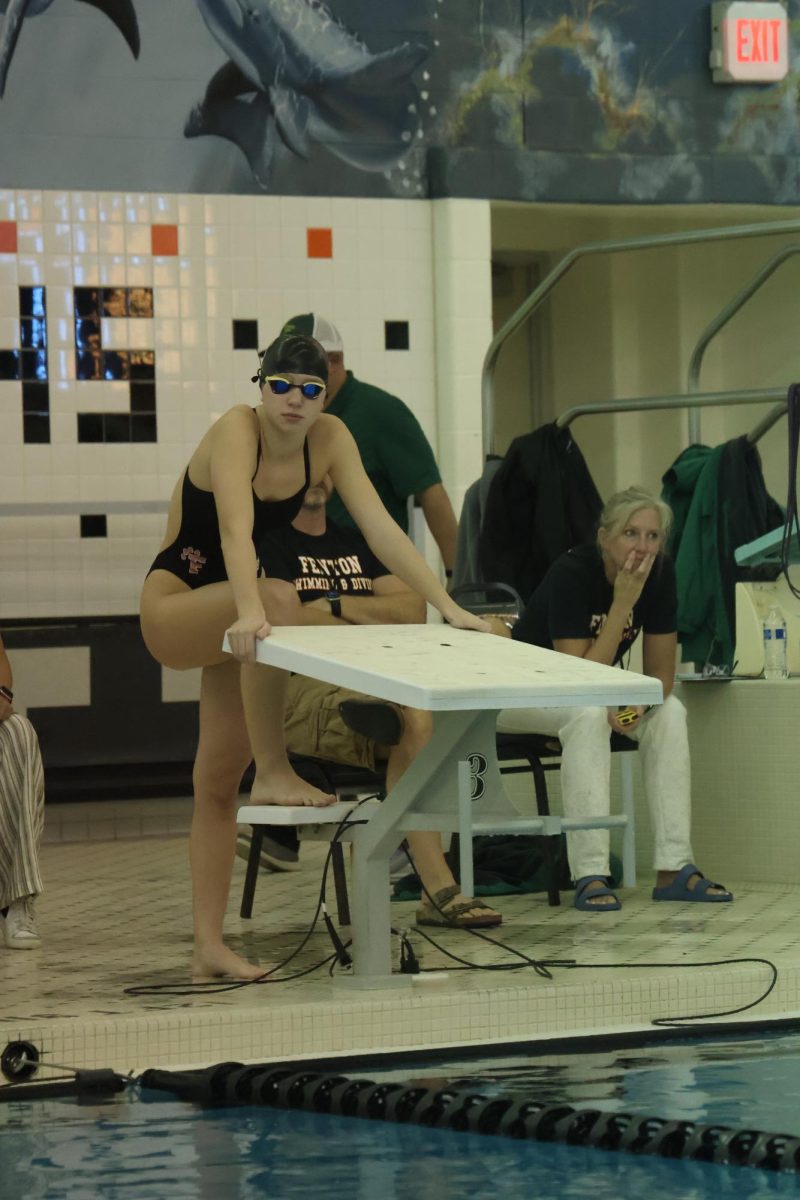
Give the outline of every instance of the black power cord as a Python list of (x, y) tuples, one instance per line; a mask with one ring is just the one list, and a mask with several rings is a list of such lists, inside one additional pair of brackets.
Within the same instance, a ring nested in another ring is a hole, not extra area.
[[(445, 956), (462, 965), (454, 969), (463, 970), (502, 971), (532, 968), (542, 977), (553, 979), (549, 968), (580, 969), (641, 969), (645, 970), (668, 969), (684, 969), (752, 964), (764, 965), (771, 971), (771, 978), (765, 990), (754, 1001), (733, 1009), (683, 1016), (651, 1018), (651, 1025), (662, 1027), (680, 1027), (689, 1022), (714, 1019), (739, 1014), (757, 1006), (770, 995), (777, 983), (778, 969), (770, 960), (759, 957), (749, 957), (685, 963), (583, 963), (570, 959), (534, 959), (482, 931), (452, 924), (451, 928), (470, 934), (501, 949), (508, 951), (524, 961), (509, 963), (481, 964), (469, 962), (437, 943), (433, 937), (418, 927), (416, 932)], [(421, 889), (434, 909), (447, 921), (447, 914), (436, 902), (418, 875)], [(412, 870), (417, 870), (405, 844), (404, 849)], [(421, 970), (434, 972), (436, 968), (421, 968)]]
[[(286, 958), (256, 978), (243, 980), (198, 982), (190, 984), (171, 983), (136, 985), (123, 989), (123, 994), (135, 997), (213, 995), (225, 993), (254, 985), (287, 982), (302, 978), (326, 966), (332, 967), (338, 959), (342, 964), (352, 961), (347, 951), (347, 947), (335, 931), (327, 911), (325, 899), (327, 879), (334, 846), (349, 827), (367, 822), (352, 819), (353, 813), (363, 804), (377, 797), (377, 795), (364, 796), (342, 820), (333, 833), (325, 859), (317, 903), (310, 925), (298, 944)], [(324, 923), (334, 945), (334, 952), (305, 969), (287, 976), (276, 977), (276, 973), (292, 962), (308, 943), (322, 914)]]
[[(367, 821), (352, 820), (353, 813), (363, 804), (377, 796), (364, 796), (340, 823), (332, 836), (324, 864), (317, 903), (311, 923), (296, 948), (282, 961), (253, 980), (217, 981), (187, 985), (173, 983), (132, 986), (124, 989), (124, 994), (134, 996), (181, 996), (219, 994), (269, 982), (287, 982), (302, 978), (326, 966), (331, 975), (337, 963), (346, 970), (353, 964), (349, 949), (351, 942), (341, 938), (327, 910), (326, 889), (333, 848), (348, 828)], [(463, 932), (510, 954), (520, 961), (483, 964), (469, 961), (447, 949), (419, 927), (414, 931), (442, 954), (459, 965), (451, 970), (473, 970), (487, 972), (532, 969), (542, 978), (553, 980), (552, 969), (688, 969), (753, 963), (766, 966), (772, 973), (768, 986), (756, 1000), (733, 1009), (687, 1016), (652, 1018), (651, 1024), (664, 1027), (680, 1027), (689, 1022), (735, 1015), (755, 1007), (767, 998), (777, 984), (778, 968), (766, 958), (749, 957), (686, 963), (581, 963), (573, 959), (537, 959), (478, 929), (452, 924), (450, 928)], [(276, 973), (292, 962), (308, 943), (321, 917), (334, 947), (333, 953), (304, 969), (287, 976), (276, 977)], [(400, 974), (435, 973), (437, 969), (421, 967), (407, 932), (392, 929), (392, 933), (400, 937)], [(420, 886), (430, 904), (443, 917), (443, 928), (449, 925), (446, 910), (436, 902), (420, 877)], [(412, 870), (417, 870), (404, 842), (403, 848)]]

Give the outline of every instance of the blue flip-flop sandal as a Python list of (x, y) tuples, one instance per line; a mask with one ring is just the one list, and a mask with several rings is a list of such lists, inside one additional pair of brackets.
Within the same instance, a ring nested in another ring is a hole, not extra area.
[[(733, 901), (733, 894), (722, 885), (711, 881), (704, 876), (693, 863), (688, 863), (680, 870), (671, 884), (653, 889), (652, 896), (653, 901), (683, 901), (703, 903), (725, 903)], [(701, 876), (693, 888), (688, 888), (688, 881), (694, 875)], [(724, 888), (723, 894), (710, 893), (711, 888)]]
[[(575, 884), (574, 907), (579, 910), (589, 912), (611, 912), (619, 910), (621, 906), (619, 899), (608, 885), (605, 877), (594, 875), (579, 878)], [(604, 904), (598, 904), (592, 903), (595, 897), (612, 896), (614, 903)], [(587, 890), (590, 883), (598, 883), (602, 885), (591, 890)]]

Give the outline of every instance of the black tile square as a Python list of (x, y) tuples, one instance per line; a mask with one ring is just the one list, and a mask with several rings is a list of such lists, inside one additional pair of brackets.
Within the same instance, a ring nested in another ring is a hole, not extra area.
[(155, 380), (155, 350), (129, 350), (130, 362), (130, 380)]
[(409, 326), (409, 321), (385, 321), (385, 350), (408, 350), (410, 345)]
[(144, 442), (155, 443), (157, 439), (157, 422), (156, 413), (135, 413), (130, 416), (131, 428), (131, 441), (140, 443)]
[(103, 417), (104, 439), (106, 443), (131, 441), (131, 418), (129, 413), (104, 413)]
[(77, 418), (77, 441), (85, 443), (97, 443), (104, 441), (103, 430), (103, 415), (99, 413), (78, 413)]
[(124, 380), (130, 378), (130, 368), (129, 355), (127, 351), (105, 351), (103, 357), (103, 376), (107, 381)]
[(233, 348), (237, 350), (258, 350), (258, 320), (246, 319), (233, 319), (232, 323), (233, 331)]
[(20, 377), (20, 352), (16, 350), (0, 350), (0, 379), (5, 380), (18, 380)]
[(87, 351), (76, 351), (76, 379), (82, 381), (102, 380), (103, 354), (99, 351)]
[(101, 327), (99, 319), (93, 318), (76, 318), (75, 325), (75, 342), (77, 349), (98, 351), (102, 348)]
[(34, 317), (42, 319), (46, 317), (46, 294), (44, 286), (19, 286), (19, 305), (21, 317)]
[(81, 317), (97, 318), (100, 314), (100, 292), (99, 288), (81, 287), (74, 287), (74, 306), (76, 318)]
[(107, 516), (104, 514), (80, 514), (80, 536), (83, 538), (90, 538), (107, 537)]
[(132, 413), (152, 413), (156, 411), (156, 393), (155, 384), (150, 382), (139, 382), (131, 380), (130, 389), (130, 407)]
[(128, 290), (128, 309), (130, 317), (152, 318), (154, 314), (153, 288), (133, 287)]
[(21, 318), (20, 327), (20, 341), (23, 349), (44, 349), (47, 344), (46, 322), (44, 318), (32, 317)]
[(43, 350), (26, 350), (21, 352), (20, 359), (20, 375), (23, 380), (31, 380), (46, 381), (48, 377), (47, 362), (47, 353)]
[(128, 313), (128, 299), (129, 289), (122, 287), (117, 288), (104, 288), (101, 293), (100, 308), (100, 315), (107, 317), (126, 317)]
[(49, 412), (49, 387), (48, 383), (25, 381), (22, 385), (23, 413), (32, 413), (45, 414)]
[(24, 442), (28, 444), (37, 443), (50, 443), (50, 419), (48, 413), (35, 413), (25, 412), (23, 416), (23, 434)]

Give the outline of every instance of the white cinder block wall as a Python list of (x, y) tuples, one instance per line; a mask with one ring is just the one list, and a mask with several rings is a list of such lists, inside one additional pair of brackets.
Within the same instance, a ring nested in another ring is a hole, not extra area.
[[(32, 443), (23, 437), (22, 381), (0, 377), (0, 619), (136, 613), (141, 582), (161, 539), (165, 517), (142, 506), (166, 501), (189, 455), (211, 421), (234, 402), (255, 403), (255, 351), (233, 348), (233, 321), (256, 321), (259, 347), (266, 346), (288, 316), (314, 308), (335, 320), (345, 339), (347, 363), (358, 375), (401, 396), (415, 412), (438, 454), (446, 484), (458, 511), (464, 490), (480, 472), (480, 366), (491, 336), (489, 204), (485, 202), (48, 192), (0, 190), (0, 351), (22, 349), (19, 287), (46, 288), (50, 442)], [(154, 350), (157, 438), (155, 442), (78, 441), (78, 413), (128, 413), (131, 399), (127, 381), (76, 379), (74, 288), (152, 288), (152, 316), (103, 316), (102, 350)], [(386, 350), (384, 322), (408, 321), (409, 349)], [(107, 536), (81, 536), (81, 514), (107, 512)], [(10, 505), (46, 503), (71, 505), (69, 512), (11, 515)], [(127, 511), (103, 510), (112, 501)]]
[(483, 461), (481, 407), (481, 377), (483, 361), (493, 335), (491, 269), (491, 214), (489, 202), (481, 200), (438, 200), (431, 203), (432, 212), (435, 313), (438, 442), (440, 466), (457, 513), (460, 509), (465, 490), (481, 473)]

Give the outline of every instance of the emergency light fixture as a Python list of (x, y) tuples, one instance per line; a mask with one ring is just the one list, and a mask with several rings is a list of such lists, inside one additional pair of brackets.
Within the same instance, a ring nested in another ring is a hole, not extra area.
[(731, 83), (768, 83), (783, 79), (788, 72), (789, 62), (788, 14), (785, 5), (777, 0), (721, 0), (711, 4), (712, 26), (712, 45), (710, 60), (714, 82)]

